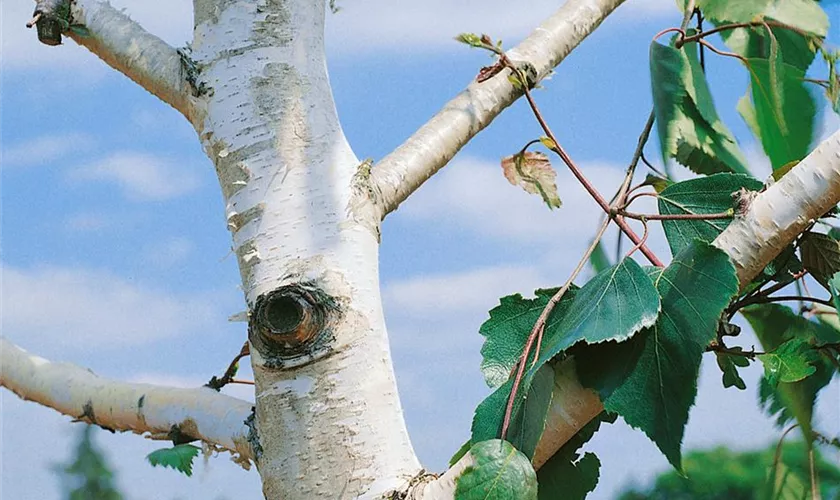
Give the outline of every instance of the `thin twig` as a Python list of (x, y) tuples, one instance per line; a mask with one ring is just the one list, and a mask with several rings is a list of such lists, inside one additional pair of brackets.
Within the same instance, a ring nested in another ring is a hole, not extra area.
[(785, 430), (779, 439), (774, 456), (773, 469), (775, 473), (774, 475), (778, 473), (778, 469), (781, 458), (782, 449), (783, 443), (787, 435), (793, 430), (798, 427), (798, 424), (793, 424)]
[(640, 214), (632, 212), (629, 212), (623, 209), (618, 209), (617, 213), (622, 216), (637, 220), (715, 220), (732, 218), (735, 215), (730, 211), (718, 213), (706, 214), (695, 214), (691, 213), (683, 214)]
[(610, 219), (606, 218), (603, 222), (591, 244), (570, 276), (564, 284), (549, 300), (532, 329), (517, 365), (517, 372), (512, 386), (505, 413), (500, 437), (504, 441), (508, 429), (517, 392), (534, 342), (538, 339), (538, 346), (534, 358), (533, 367), (540, 355), (541, 339), (546, 321), (551, 312), (571, 286), (574, 280), (581, 272), (603, 236), (610, 223)]
[(249, 343), (246, 341), (243, 345), (240, 351), (229, 364), (222, 377), (218, 378), (214, 376), (211, 379), (206, 385), (216, 390), (219, 390), (226, 385), (230, 383), (246, 383), (241, 381), (237, 382), (235, 381), (234, 377), (237, 371), (239, 361), (244, 357), (250, 355)]
[(635, 253), (645, 243), (649, 235), (649, 228), (646, 221), (642, 218), (641, 220), (644, 229), (643, 234), (641, 241), (637, 244), (630, 250), (626, 256), (626, 258), (630, 258), (634, 252)]
[(720, 344), (714, 344), (707, 346), (706, 351), (713, 352), (731, 355), (745, 357), (749, 359), (753, 359), (757, 356), (765, 355), (765, 352), (756, 351), (754, 347), (749, 351), (740, 350), (728, 348)]
[(39, 12), (34, 15), (32, 19), (26, 23), (26, 27), (28, 28), (32, 28), (41, 18), (43, 13)]
[(795, 32), (806, 38), (811, 38), (812, 35), (794, 26), (776, 21), (763, 19), (764, 20), (744, 23), (736, 23), (719, 26), (709, 30), (701, 32), (691, 36), (686, 36), (680, 40), (680, 44), (684, 44), (698, 41), (711, 35), (725, 31), (741, 28), (763, 27), (766, 25), (781, 28)]
[(811, 489), (812, 494), (811, 496), (812, 500), (821, 500), (821, 495), (817, 478), (818, 478), (817, 472), (815, 464), (814, 449), (813, 442), (810, 443), (808, 456), (809, 460), (810, 475)]
[[(525, 96), (535, 117), (545, 133), (553, 142), (555, 147), (551, 149), (558, 154), (574, 175), (605, 213), (613, 217), (611, 206), (595, 188), (559, 143), (541, 113), (528, 88), (528, 82), (521, 73), (503, 53), (501, 57), (504, 64), (516, 72), (522, 82)], [(635, 245), (641, 241), (639, 237), (622, 218), (616, 217), (615, 222)], [(648, 248), (643, 245), (639, 249), (651, 263), (658, 267), (664, 267), (664, 263)]]
[(665, 178), (667, 179), (668, 177), (666, 174), (660, 171), (649, 162), (643, 152), (642, 151), (641, 158), (642, 162), (653, 172), (660, 177)]
[(705, 40), (701, 39), (697, 41), (700, 45), (705, 47), (717, 54), (722, 56), (735, 58), (739, 60), (744, 64), (750, 68), (750, 62), (744, 57), (739, 54), (732, 52), (725, 51), (718, 49)]

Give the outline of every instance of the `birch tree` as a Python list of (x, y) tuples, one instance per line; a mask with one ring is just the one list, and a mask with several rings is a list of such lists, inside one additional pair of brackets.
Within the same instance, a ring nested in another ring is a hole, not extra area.
[[(832, 222), (840, 196), (840, 131), (811, 148), (816, 105), (812, 90), (822, 90), (837, 111), (840, 92), (836, 52), (824, 43), (829, 20), (816, 0), (677, 1), (685, 16), (681, 26), (664, 29), (650, 44), (653, 108), (623, 182), (614, 193), (598, 193), (541, 115), (534, 88), (624, 0), (568, 0), (518, 45), (508, 49), (490, 35), (463, 33), (457, 40), (496, 59), (396, 150), (374, 162), (357, 158), (341, 130), (326, 70), (323, 29), (328, 3), (323, 0), (194, 0), (194, 37), (189, 47), (175, 49), (108, 4), (97, 0), (38, 0), (31, 22), (41, 42), (52, 46), (71, 38), (188, 119), (218, 176), (248, 312), (248, 341), (227, 372), (197, 390), (110, 381), (71, 364), (50, 362), (2, 339), (2, 386), (18, 395), (90, 424), (173, 442), (155, 461), (188, 469), (191, 441), (227, 451), (245, 468), (256, 465), (266, 498), (583, 498), (597, 484), (598, 459), (578, 450), (602, 424), (620, 417), (649, 436), (676, 469), (682, 470), (681, 444), (702, 355), (717, 356), (725, 386), (743, 386), (737, 368), (753, 362), (763, 362), (762, 401), (783, 423), (796, 422), (808, 444), (832, 441), (811, 424), (814, 400), (840, 367), (840, 331), (836, 318), (840, 244)], [(572, 172), (605, 214), (593, 242), (566, 283), (528, 299), (518, 294), (502, 298), (479, 331), (485, 337), (482, 370), (493, 393), (477, 407), (469, 439), (442, 474), (424, 472), (412, 449), (397, 393), (379, 290), (378, 255), (382, 221), (515, 100), (525, 98), (544, 134), (525, 145), (511, 145), (512, 155), (500, 162), (506, 178), (556, 208), (560, 205), (549, 155)], [(737, 108), (772, 161), (772, 179), (754, 179), (736, 141), (715, 110), (702, 61), (709, 57), (736, 57), (751, 77), (751, 88)], [(674, 168), (686, 167), (698, 177), (677, 183), (668, 175), (641, 177), (636, 171), (651, 133), (656, 132), (663, 160)], [(235, 363), (248, 355), (254, 371), (255, 405), (217, 392), (232, 378)], [(604, 258), (598, 243), (609, 226), (618, 227), (628, 242), (628, 256), (614, 263)], [(741, 312), (756, 330), (764, 351), (748, 351), (732, 339), (739, 333), (730, 320)], [(647, 224), (662, 224), (672, 255), (669, 261), (646, 246)], [(658, 214), (636, 214), (631, 204), (641, 196), (657, 197)], [(820, 295), (791, 291), (808, 276), (826, 291)], [(600, 272), (584, 283), (578, 276), (587, 262)], [(805, 77), (813, 62), (824, 77)], [(780, 304), (793, 301), (805, 304), (797, 310)], [(717, 34), (727, 50), (711, 42)]]

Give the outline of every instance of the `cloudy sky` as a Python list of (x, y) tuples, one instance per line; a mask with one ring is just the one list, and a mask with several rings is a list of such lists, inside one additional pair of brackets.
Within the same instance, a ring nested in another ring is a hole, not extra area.
[[(221, 371), (246, 338), (245, 325), (226, 320), (244, 308), (214, 169), (202, 152), (190, 126), (178, 114), (71, 42), (55, 49), (37, 44), (35, 33), (24, 28), (33, 2), (6, 0), (2, 8), (2, 142), (2, 333), (23, 347), (51, 359), (73, 361), (108, 377), (195, 387)], [(473, 407), (488, 394), (479, 370), (481, 338), (477, 329), (500, 296), (563, 283), (596, 227), (598, 208), (558, 164), (558, 183), (564, 207), (551, 213), (537, 199), (507, 184), (497, 161), (540, 133), (523, 103), (517, 103), (471, 143), (463, 152), (384, 223), (381, 261), (384, 298), (400, 391), (414, 445), (427, 468), (437, 471), (468, 436)], [(459, 31), (486, 32), (512, 45), (557, 8), (557, 1), (338, 0), (343, 10), (327, 17), (330, 70), (342, 123), (358, 157), (380, 158), (394, 148), (470, 81), (488, 57), (451, 41)], [(650, 108), (647, 52), (654, 33), (680, 21), (672, 0), (630, 0), (565, 61), (537, 97), (561, 141), (603, 191), (614, 190)], [(68, 419), (2, 391), (2, 498), (57, 500), (60, 484), (49, 468), (69, 458), (78, 428)], [(162, 445), (133, 436), (98, 433), (97, 438), (117, 471), (119, 485), (129, 498), (258, 498), (258, 474), (240, 470), (223, 456), (199, 465), (193, 478), (146, 465), (144, 455)], [(688, 449), (723, 444), (741, 449), (767, 445), (779, 436), (771, 421), (756, 410), (755, 384), (761, 367), (747, 369), (748, 391), (723, 390), (715, 363), (705, 364), (685, 440)], [(592, 498), (606, 499), (631, 482), (644, 482), (668, 465), (645, 436), (620, 423), (604, 428), (590, 446), (603, 460), (602, 483)], [(112, 0), (150, 30), (178, 47), (191, 38), (190, 0)], [(720, 112), (742, 142), (760, 179), (769, 170), (733, 107), (747, 85), (747, 76), (729, 61), (710, 60), (710, 78)], [(840, 389), (835, 381), (820, 400), (818, 419), (828, 432), (840, 433)], [(837, 130), (840, 121), (826, 113), (820, 134)], [(830, 18), (840, 25), (840, 5), (828, 6)], [(652, 246), (667, 254), (660, 234), (653, 234)], [(832, 25), (830, 39), (839, 44), (840, 30)], [(249, 399), (248, 389), (237, 388), (231, 394)], [(656, 160), (656, 145), (650, 144), (647, 156)]]

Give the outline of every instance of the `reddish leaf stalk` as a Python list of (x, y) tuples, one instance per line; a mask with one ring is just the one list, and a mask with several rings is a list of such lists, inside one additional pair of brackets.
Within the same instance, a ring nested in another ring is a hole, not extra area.
[[(555, 147), (551, 150), (558, 154), (573, 174), (601, 208), (609, 217), (614, 218), (615, 222), (634, 244), (639, 245), (641, 239), (623, 219), (614, 215), (613, 210), (603, 196), (598, 192), (576, 164), (559, 143), (541, 113), (528, 88), (528, 82), (521, 73), (503, 53), (501, 60), (519, 76), (525, 96), (537, 120), (546, 134), (553, 142)], [(664, 263), (645, 245), (641, 245), (640, 250), (651, 263), (658, 267), (665, 267)]]
[(540, 354), (542, 336), (547, 319), (553, 309), (572, 285), (573, 281), (580, 273), (609, 226), (610, 220), (606, 219), (602, 224), (592, 243), (589, 247), (573, 272), (564, 284), (549, 300), (536, 322), (529, 336), (520, 359), (517, 364), (517, 372), (512, 386), (505, 413), (500, 438), (504, 440), (508, 430), (516, 396), (532, 347), (536, 340), (537, 346), (532, 367), (536, 364)]

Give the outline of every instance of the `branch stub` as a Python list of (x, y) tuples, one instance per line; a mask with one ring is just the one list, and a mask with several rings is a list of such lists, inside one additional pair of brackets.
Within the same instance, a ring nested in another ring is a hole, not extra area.
[(258, 297), (249, 324), (249, 339), (253, 346), (263, 356), (266, 368), (285, 368), (302, 365), (327, 354), (330, 350), (330, 345), (334, 337), (330, 327), (338, 308), (334, 299), (310, 283), (285, 285)]

